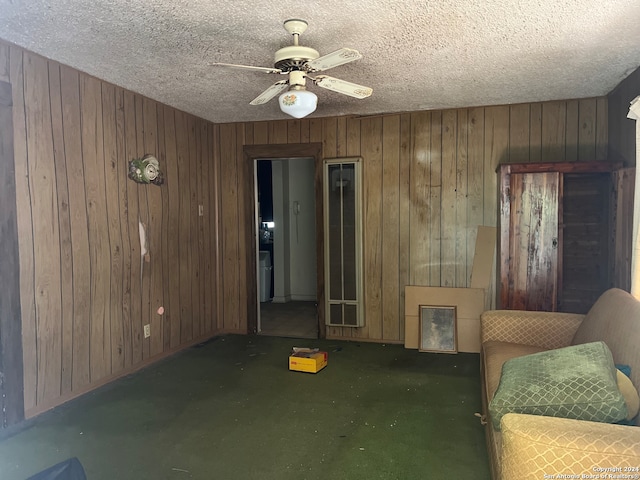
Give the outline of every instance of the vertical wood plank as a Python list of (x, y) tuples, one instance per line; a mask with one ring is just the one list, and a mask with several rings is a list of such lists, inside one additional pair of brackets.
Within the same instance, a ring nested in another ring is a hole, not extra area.
[(180, 213), (180, 195), (179, 191), (180, 179), (178, 171), (179, 157), (177, 147), (177, 137), (176, 114), (175, 110), (165, 106), (164, 108), (166, 163), (166, 183), (165, 192), (168, 198), (168, 220), (165, 226), (168, 239), (165, 276), (169, 279), (169, 291), (165, 291), (165, 302), (168, 297), (168, 308), (165, 308), (165, 323), (169, 325), (168, 337), (169, 341), (169, 348), (174, 349), (180, 344), (180, 321), (181, 315), (180, 274), (181, 250)]
[(287, 138), (286, 143), (300, 143), (300, 120), (287, 120)]
[(411, 134), (412, 142), (410, 146), (411, 163), (410, 168), (411, 175), (410, 194), (410, 279), (410, 285), (429, 285), (429, 265), (430, 225), (429, 221), (430, 195), (431, 115), (430, 112), (411, 113)]
[[(202, 182), (203, 176), (203, 168), (204, 158), (203, 141), (206, 141), (206, 132), (203, 140), (202, 119), (196, 119), (195, 124), (196, 144), (196, 189), (197, 201), (195, 206), (197, 213), (197, 242), (196, 247), (198, 251), (199, 280), (197, 285), (198, 291), (199, 320), (198, 331), (198, 337), (202, 337), (206, 331), (206, 305), (207, 301), (206, 294), (206, 263), (204, 241), (205, 243), (204, 230), (204, 211), (203, 186)], [(200, 217), (200, 208), (201, 204), (203, 209), (203, 215)], [(244, 129), (244, 125), (238, 123), (238, 128)]]
[(440, 221), (441, 228), (440, 243), (440, 286), (453, 287), (456, 281), (456, 269), (457, 225), (456, 221), (457, 213), (457, 191), (457, 110), (445, 110), (442, 115), (441, 166), (441, 198)]
[(528, 162), (530, 158), (530, 111), (531, 107), (530, 104), (517, 104), (509, 107), (509, 127), (508, 131), (509, 137), (509, 151), (508, 162), (519, 163)]
[(61, 323), (60, 244), (57, 191), (55, 173), (47, 61), (41, 57), (32, 54), (24, 53), (24, 85), (29, 184), (32, 197), (34, 253), (35, 302), (37, 325), (37, 363), (38, 367), (37, 402), (42, 403), (59, 396), (61, 391), (61, 354), (62, 332)]
[[(90, 255), (91, 277), (90, 373), (92, 383), (108, 375), (111, 369), (111, 354), (109, 321), (110, 315), (110, 283), (111, 279), (109, 233), (107, 218), (106, 196), (104, 179), (100, 175), (84, 174), (86, 192)], [(104, 172), (104, 161), (101, 86), (99, 81), (82, 73), (80, 77), (80, 87), (82, 134), (82, 155), (85, 172)]]
[(566, 102), (566, 134), (565, 157), (566, 161), (578, 161), (578, 142), (580, 126), (579, 115), (579, 100), (570, 100)]
[(431, 121), (431, 142), (430, 165), (429, 215), (428, 220), (430, 226), (429, 249), (429, 275), (428, 286), (441, 286), (441, 268), (442, 264), (441, 249), (442, 227), (442, 161), (443, 111), (438, 112), (432, 112)]
[(56, 186), (57, 191), (60, 246), (60, 284), (62, 301), (61, 306), (61, 350), (62, 354), (61, 373), (61, 394), (68, 394), (72, 389), (73, 353), (73, 258), (71, 238), (71, 225), (69, 209), (69, 195), (65, 152), (62, 110), (62, 102), (60, 68), (58, 64), (49, 61), (48, 65), (51, 101), (51, 117)]
[(280, 120), (278, 121), (272, 121), (268, 123), (269, 139), (268, 144), (282, 144), (287, 143), (287, 120)]
[(346, 155), (347, 147), (347, 127), (346, 129), (347, 121), (347, 117), (338, 117), (336, 120), (336, 154), (338, 157), (342, 157)]
[(530, 146), (529, 161), (534, 162), (538, 162), (542, 161), (541, 155), (542, 149), (542, 104), (538, 103), (532, 103), (530, 109)]
[(199, 242), (198, 189), (197, 190), (198, 178), (198, 136), (199, 132), (196, 126), (196, 118), (191, 115), (187, 115), (189, 150), (189, 189), (190, 193), (189, 202), (189, 219), (191, 227), (190, 254), (191, 297), (192, 313), (191, 321), (192, 339), (199, 338), (201, 333), (202, 314), (200, 293), (201, 273)]
[(203, 215), (202, 219), (203, 225), (203, 271), (204, 269), (201, 295), (204, 307), (203, 330), (203, 336), (210, 336), (213, 332), (213, 317), (214, 301), (215, 297), (212, 293), (211, 289), (213, 284), (211, 230), (212, 211), (210, 207), (211, 203), (210, 196), (217, 189), (210, 181), (211, 151), (211, 139), (209, 135), (210, 127), (210, 123), (205, 121), (201, 121), (201, 147), (202, 151), (201, 166), (201, 174), (199, 180), (199, 187), (201, 190), (201, 200), (203, 207)]
[[(16, 186), (14, 155), (13, 101), (11, 84), (0, 79), (0, 206), (0, 280), (0, 358), (0, 369), (2, 376), (0, 383), (0, 392), (2, 408), (0, 412), (0, 429), (13, 425), (24, 419), (24, 400), (22, 316), (20, 306), (20, 274), (19, 245), (17, 225)], [(9, 62), (8, 46), (5, 50), (0, 42), (0, 64)], [(2, 68), (8, 69), (8, 64)]]
[(122, 265), (121, 289), (122, 301), (122, 346), (123, 368), (130, 368), (133, 363), (133, 354), (132, 350), (133, 340), (132, 324), (134, 320), (132, 312), (131, 272), (137, 270), (137, 262), (132, 262), (132, 241), (129, 229), (131, 224), (130, 217), (129, 192), (127, 183), (132, 182), (127, 178), (128, 172), (128, 160), (126, 152), (125, 93), (122, 88), (116, 87), (115, 92), (116, 151), (116, 173), (118, 180), (118, 206), (120, 218), (120, 226)]
[(477, 226), (484, 225), (484, 214), (483, 210), (484, 190), (484, 108), (475, 108), (469, 110), (468, 117), (468, 148), (467, 169), (468, 175), (467, 210), (468, 226), (470, 233), (467, 242), (467, 257), (472, 263), (475, 253), (475, 242), (477, 231)]
[(90, 344), (91, 293), (89, 239), (84, 176), (84, 168), (82, 156), (81, 123), (79, 77), (78, 72), (67, 67), (61, 67), (61, 98), (65, 155), (69, 196), (69, 207), (71, 242), (73, 250), (72, 267), (73, 308), (72, 317), (73, 338), (72, 351), (72, 391), (82, 388), (90, 382), (89, 356)]
[(237, 163), (235, 158), (236, 146), (236, 130), (233, 125), (220, 125), (220, 177), (224, 180), (221, 185), (221, 220), (220, 225), (224, 226), (222, 230), (222, 268), (224, 273), (223, 284), (224, 312), (224, 328), (228, 330), (234, 330), (238, 328), (240, 307), (239, 302), (239, 253), (238, 246), (240, 242), (237, 229), (238, 207), (238, 184)]
[[(143, 360), (143, 324), (142, 299), (144, 259), (142, 253), (140, 234), (140, 201), (138, 193), (138, 185), (131, 180), (126, 180), (127, 200), (127, 218), (131, 259), (130, 280), (130, 300), (132, 366), (138, 364)], [(132, 93), (125, 90), (123, 97), (124, 111), (123, 109), (125, 139), (125, 160), (128, 168), (128, 162), (139, 157), (137, 142), (136, 96)]]
[(399, 313), (400, 287), (399, 268), (400, 256), (399, 231), (400, 223), (399, 218), (400, 196), (399, 188), (400, 178), (400, 115), (384, 116), (382, 128), (382, 143), (383, 147), (382, 156), (382, 175), (383, 181), (381, 195), (382, 201), (382, 266), (382, 339), (395, 341), (400, 340), (399, 333), (400, 318)]
[(399, 285), (399, 340), (405, 339), (405, 287), (411, 283), (410, 278), (411, 269), (410, 265), (411, 253), (410, 232), (411, 228), (410, 219), (411, 206), (411, 114), (401, 114), (400, 119), (399, 144), (399, 213), (398, 225), (399, 231), (399, 266), (398, 277)]
[(244, 123), (245, 137), (245, 145), (253, 145), (254, 143), (254, 122), (246, 122), (248, 123)]
[[(323, 120), (314, 118), (310, 120), (310, 127), (309, 125), (310, 132), (309, 134), (310, 138), (310, 142), (323, 142)], [(325, 154), (322, 155), (326, 158), (329, 157)]]
[[(269, 144), (269, 137), (268, 122), (257, 122), (253, 124), (254, 126), (253, 136), (254, 144)], [(220, 145), (217, 142), (216, 145)]]
[(323, 152), (324, 158), (335, 158), (338, 156), (337, 151), (338, 147), (337, 136), (337, 119), (333, 117), (322, 119), (323, 127), (322, 126), (323, 136)]
[(105, 328), (110, 330), (111, 345), (109, 372), (116, 373), (124, 369), (124, 328), (122, 311), (123, 299), (123, 294), (120, 283), (123, 276), (122, 242), (119, 203), (119, 186), (117, 148), (116, 104), (115, 87), (102, 82), (102, 115), (104, 146), (104, 165), (103, 170), (105, 183), (107, 216), (110, 252), (109, 252), (111, 272), (110, 291), (110, 313)]
[(34, 244), (32, 224), (32, 202), (29, 184), (29, 171), (25, 114), (26, 106), (24, 87), (23, 51), (16, 47), (10, 47), (10, 76), (12, 84), (15, 175), (18, 243), (20, 256), (20, 303), (22, 318), (23, 356), (24, 402), (25, 411), (36, 407), (38, 375), (36, 332), (35, 281), (33, 274), (34, 266)]
[(212, 309), (211, 328), (212, 334), (217, 332), (218, 317), (221, 313), (220, 305), (221, 273), (219, 257), (219, 200), (220, 190), (218, 178), (218, 162), (216, 134), (217, 129), (214, 124), (209, 123), (207, 130), (209, 159), (210, 163), (209, 168), (209, 185), (211, 189), (209, 194), (210, 216), (210, 245), (211, 267), (212, 271), (211, 276), (211, 285), (210, 292), (212, 304)]
[(509, 139), (509, 107), (501, 106), (496, 107), (487, 107), (485, 110), (485, 130), (484, 153), (484, 225), (489, 226), (497, 226), (497, 176), (496, 172), (497, 166), (501, 163), (505, 163), (508, 157)]
[(355, 336), (373, 339), (382, 339), (383, 332), (382, 321), (382, 195), (381, 197), (383, 168), (382, 161), (382, 118), (361, 119), (362, 131), (363, 180), (364, 266), (364, 278), (366, 278), (364, 290), (365, 326), (354, 333)]
[(600, 97), (596, 99), (596, 129), (595, 152), (595, 161), (603, 161), (607, 160), (608, 154), (608, 101), (607, 97)]
[[(191, 279), (191, 252), (190, 245), (192, 236), (190, 217), (190, 196), (187, 188), (179, 188), (179, 247), (179, 297), (180, 313), (179, 318), (180, 336), (179, 342), (183, 343), (192, 339), (192, 299), (191, 290), (192, 286)], [(189, 142), (187, 114), (176, 110), (175, 115), (177, 154), (178, 179), (179, 185), (189, 185), (190, 173)]]
[[(223, 256), (223, 238), (221, 233), (222, 203), (221, 170), (221, 141), (220, 128), (218, 125), (214, 125), (211, 132), (213, 149), (213, 164), (211, 170), (211, 182), (215, 189), (212, 197), (213, 227), (212, 236), (214, 240), (213, 263), (215, 274), (215, 284), (213, 289), (216, 309), (215, 307), (216, 318), (214, 324), (215, 330), (220, 330), (224, 327), (224, 323)], [(254, 127), (254, 141), (256, 131)]]
[(310, 124), (309, 119), (301, 119), (300, 128), (300, 143), (309, 143), (309, 135), (310, 131), (309, 130)]
[(455, 181), (455, 280), (452, 286), (462, 288), (469, 286), (473, 256), (467, 256), (470, 233), (476, 230), (468, 224), (468, 152), (468, 109), (457, 110), (457, 125)]
[[(169, 276), (168, 265), (173, 255), (170, 253), (169, 246), (170, 239), (169, 234), (169, 225), (170, 221), (169, 212), (169, 193), (166, 185), (167, 163), (167, 144), (166, 146), (167, 134), (165, 131), (165, 122), (164, 118), (166, 107), (161, 104), (156, 104), (157, 124), (157, 130), (158, 158), (161, 170), (165, 177), (165, 183), (160, 187), (161, 205), (161, 245), (162, 270), (161, 292), (162, 304), (158, 306), (164, 308), (164, 313), (159, 314), (157, 309), (155, 313), (160, 316), (159, 320), (162, 331), (162, 340), (161, 351), (166, 352), (170, 350), (171, 346), (171, 326), (167, 312), (171, 311), (171, 290), (172, 277)], [(173, 155), (175, 155), (175, 141), (173, 144)]]
[(554, 102), (546, 102), (542, 104), (542, 150), (541, 155), (542, 161), (565, 161), (566, 145), (567, 104), (563, 101), (558, 101)]
[[(246, 237), (247, 222), (238, 222), (238, 233), (239, 243), (238, 247), (239, 259), (239, 279), (240, 283), (239, 296), (239, 313), (237, 330), (241, 332), (247, 332), (249, 312), (248, 308), (252, 309), (252, 323), (257, 326), (257, 312), (254, 306), (249, 307), (249, 279), (254, 282), (253, 287), (256, 291), (250, 295), (257, 299), (257, 283), (254, 279), (256, 269), (249, 273), (248, 268), (253, 263), (248, 260), (248, 255), (255, 255), (254, 244), (249, 248), (244, 240)], [(253, 185), (253, 167), (245, 161), (243, 152), (244, 130), (236, 126), (236, 136), (235, 153), (238, 185)], [(252, 193), (250, 196), (244, 195), (238, 195), (238, 218), (253, 218), (254, 212), (254, 197)], [(254, 229), (251, 238), (257, 238), (257, 226), (251, 222)]]
[(583, 99), (579, 101), (579, 119), (578, 142), (578, 161), (593, 161), (596, 157), (596, 115), (597, 103), (596, 99), (591, 98), (589, 99)]
[(351, 118), (347, 120), (345, 128), (346, 128), (346, 156), (351, 157), (357, 157), (361, 155), (361, 121), (358, 119), (353, 119)]

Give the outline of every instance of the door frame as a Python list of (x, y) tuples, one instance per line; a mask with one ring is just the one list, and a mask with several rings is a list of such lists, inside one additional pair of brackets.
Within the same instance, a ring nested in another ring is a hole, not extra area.
[(246, 262), (247, 294), (247, 334), (257, 334), (259, 301), (258, 292), (257, 260), (255, 253), (258, 232), (257, 228), (255, 202), (256, 183), (254, 171), (254, 165), (257, 160), (264, 160), (306, 158), (313, 158), (314, 164), (314, 177), (316, 216), (317, 302), (318, 300), (317, 314), (319, 338), (326, 338), (324, 303), (324, 256), (323, 211), (322, 191), (323, 183), (322, 174), (323, 170), (322, 143), (315, 143), (246, 145), (243, 148), (243, 158), (244, 178), (249, 180), (245, 192), (250, 192), (252, 200), (244, 202), (245, 208), (242, 216), (245, 220), (244, 239), (247, 256)]

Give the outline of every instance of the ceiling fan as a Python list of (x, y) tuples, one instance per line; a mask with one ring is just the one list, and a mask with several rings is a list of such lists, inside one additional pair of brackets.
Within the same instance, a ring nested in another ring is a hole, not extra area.
[(315, 111), (317, 104), (317, 96), (313, 93), (306, 90), (306, 79), (310, 80), (319, 87), (360, 99), (370, 96), (374, 92), (371, 88), (324, 75), (312, 77), (308, 73), (320, 72), (363, 58), (357, 50), (342, 48), (321, 57), (315, 49), (299, 45), (299, 36), (307, 29), (308, 24), (305, 20), (297, 19), (289, 19), (284, 22), (284, 29), (293, 36), (293, 45), (282, 48), (276, 51), (274, 68), (239, 65), (223, 63), (213, 63), (213, 65), (268, 73), (288, 75), (288, 79), (276, 82), (250, 102), (251, 105), (260, 105), (267, 102), (285, 90), (279, 97), (279, 104), (282, 111), (296, 118), (301, 118)]

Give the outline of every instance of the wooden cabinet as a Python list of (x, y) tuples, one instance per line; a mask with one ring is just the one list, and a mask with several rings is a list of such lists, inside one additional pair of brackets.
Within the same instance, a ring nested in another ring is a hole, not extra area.
[[(626, 236), (631, 235), (626, 225), (631, 223), (632, 206), (620, 205), (620, 198), (630, 199), (628, 182), (621, 181), (620, 165), (607, 162), (504, 164), (498, 167), (499, 209), (498, 215), (499, 285), (497, 302), (498, 308), (585, 313), (604, 290), (613, 286), (624, 288), (624, 277), (618, 270), (624, 270), (628, 255), (623, 250), (628, 249)], [(629, 216), (628, 221), (620, 216)]]

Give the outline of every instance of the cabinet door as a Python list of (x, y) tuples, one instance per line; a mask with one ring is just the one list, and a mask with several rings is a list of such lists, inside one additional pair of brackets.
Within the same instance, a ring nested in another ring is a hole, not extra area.
[(560, 245), (558, 234), (560, 175), (557, 171), (545, 173), (532, 173), (512, 174), (510, 180), (509, 260), (508, 303), (505, 308), (529, 310), (555, 311), (557, 307), (558, 263)]

